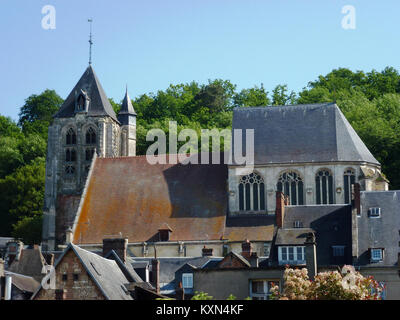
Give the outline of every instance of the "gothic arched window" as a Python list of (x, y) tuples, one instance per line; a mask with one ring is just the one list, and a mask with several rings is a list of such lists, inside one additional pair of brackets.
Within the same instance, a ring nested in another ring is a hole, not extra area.
[(239, 211), (256, 211), (265, 210), (265, 202), (264, 181), (262, 177), (258, 174), (253, 172), (248, 175), (241, 177), (238, 188), (239, 188)]
[(352, 186), (355, 182), (355, 171), (351, 168), (349, 168), (345, 170), (344, 175), (344, 198), (346, 204), (351, 203)]
[(66, 144), (69, 145), (75, 145), (76, 143), (76, 135), (75, 131), (71, 128), (67, 131), (66, 136)]
[(66, 158), (65, 156), (66, 162), (75, 162), (76, 160), (76, 151), (73, 149), (66, 149)]
[(330, 171), (326, 169), (322, 169), (317, 172), (316, 177), (316, 204), (333, 204), (333, 177)]
[(281, 174), (278, 180), (277, 186), (277, 190), (283, 193), (289, 197), (289, 205), (303, 205), (304, 201), (303, 200), (303, 182), (299, 174), (293, 171), (289, 171)]
[(91, 126), (86, 132), (86, 144), (96, 144), (96, 134), (93, 128)]

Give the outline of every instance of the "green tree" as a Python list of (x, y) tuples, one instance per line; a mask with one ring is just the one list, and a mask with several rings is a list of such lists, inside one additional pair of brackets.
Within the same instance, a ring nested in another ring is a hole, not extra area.
[(13, 225), (13, 229), (12, 236), (15, 238), (20, 239), (26, 244), (30, 245), (37, 244), (41, 244), (42, 232), (42, 215), (36, 215), (32, 217), (24, 217), (15, 224)]
[(296, 102), (296, 96), (295, 92), (291, 91), (292, 92), (288, 93), (288, 88), (286, 84), (284, 85), (278, 85), (273, 89), (272, 94), (272, 104), (275, 105), (284, 105), (295, 104)]
[(242, 90), (234, 96), (234, 105), (239, 107), (258, 106), (267, 106), (271, 104), (271, 101), (268, 96), (268, 91), (265, 90), (263, 85), (262, 83), (260, 87), (256, 86), (252, 88), (248, 89), (244, 89)]
[(31, 133), (36, 133), (40, 135), (47, 140), (47, 131), (52, 119), (52, 116), (56, 113), (63, 102), (63, 99), (53, 90), (46, 89), (45, 91), (38, 95), (34, 94), (30, 96), (25, 100), (25, 104), (21, 107), (19, 115), (19, 119), (18, 123), (22, 128), (24, 132)]
[(29, 164), (19, 168), (11, 174), (0, 180), (0, 194), (2, 194), (0, 201), (0, 221), (3, 221), (0, 225), (0, 234), (9, 235), (12, 230), (12, 225), (26, 217), (33, 217), (42, 215), (44, 192), (45, 168), (45, 162), (44, 158), (37, 158)]

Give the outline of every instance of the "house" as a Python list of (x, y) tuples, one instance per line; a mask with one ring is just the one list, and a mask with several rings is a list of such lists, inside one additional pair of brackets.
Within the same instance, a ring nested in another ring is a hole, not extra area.
[(357, 216), (354, 222), (353, 230), (358, 235), (354, 242), (354, 249), (357, 253), (357, 257), (354, 261), (354, 265), (363, 275), (371, 275), (385, 287), (385, 299), (400, 299), (400, 255), (399, 251), (400, 245), (400, 191), (373, 192), (361, 191), (359, 195), (360, 201), (356, 201), (356, 212)]

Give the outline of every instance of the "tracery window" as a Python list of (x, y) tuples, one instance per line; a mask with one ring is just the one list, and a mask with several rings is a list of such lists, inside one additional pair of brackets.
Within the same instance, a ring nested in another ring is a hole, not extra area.
[(96, 135), (95, 131), (91, 126), (86, 132), (86, 144), (96, 144)]
[(65, 158), (66, 162), (75, 162), (76, 160), (76, 151), (73, 149), (68, 148), (67, 150), (66, 148)]
[(68, 175), (73, 175), (75, 172), (75, 167), (71, 165), (67, 165), (65, 168), (65, 173)]
[(330, 171), (326, 169), (322, 169), (317, 172), (316, 177), (316, 204), (333, 204), (333, 177)]
[(67, 131), (66, 136), (66, 144), (69, 145), (75, 145), (76, 143), (76, 135), (75, 131), (71, 128)]
[(277, 190), (283, 193), (289, 197), (289, 205), (303, 205), (304, 201), (303, 190), (303, 182), (299, 174), (293, 171), (289, 171), (281, 174), (278, 180), (277, 186)]
[(265, 187), (263, 178), (258, 174), (253, 172), (248, 175), (241, 177), (238, 188), (239, 188), (239, 211), (256, 211), (265, 210)]
[(344, 175), (344, 195), (345, 203), (349, 204), (350, 202), (351, 204), (352, 194), (352, 187), (351, 187), (355, 182), (355, 173), (354, 169), (350, 168), (349, 168), (345, 170)]

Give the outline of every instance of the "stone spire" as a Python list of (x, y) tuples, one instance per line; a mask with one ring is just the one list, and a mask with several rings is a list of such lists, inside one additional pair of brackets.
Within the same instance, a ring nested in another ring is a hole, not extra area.
[(118, 115), (119, 120), (123, 126), (124, 124), (129, 124), (124, 122), (123, 120), (126, 120), (127, 116), (132, 115), (132, 116), (136, 116), (131, 100), (128, 93), (127, 87), (126, 86), (126, 91), (121, 107), (121, 109)]

